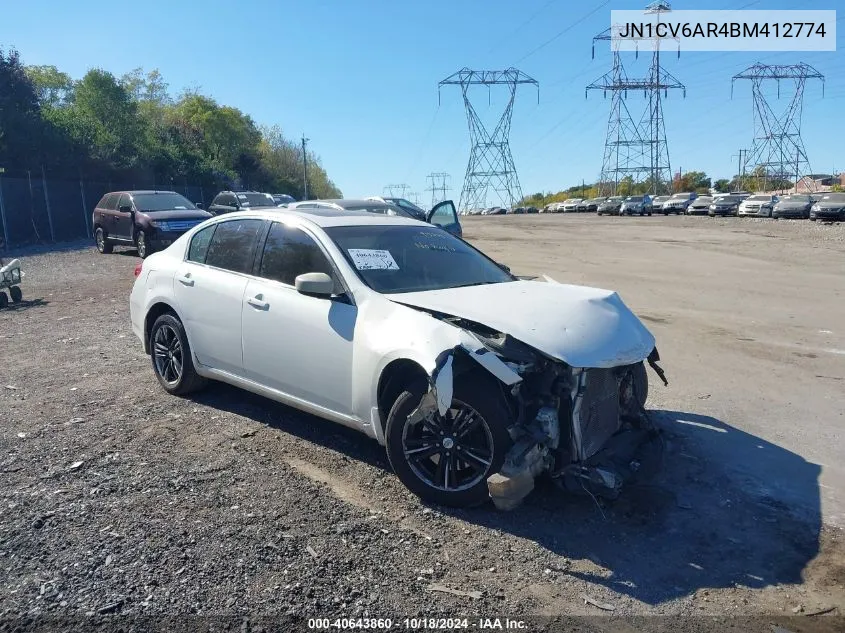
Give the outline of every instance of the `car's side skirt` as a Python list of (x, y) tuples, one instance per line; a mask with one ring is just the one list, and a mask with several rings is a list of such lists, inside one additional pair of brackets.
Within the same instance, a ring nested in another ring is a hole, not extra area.
[(221, 381), (246, 390), (319, 417), (338, 423), (361, 432), (369, 436), (373, 437), (371, 424), (366, 424), (362, 419), (337, 412), (286, 394), (280, 391), (227, 372), (206, 366), (196, 364), (199, 373), (205, 377)]

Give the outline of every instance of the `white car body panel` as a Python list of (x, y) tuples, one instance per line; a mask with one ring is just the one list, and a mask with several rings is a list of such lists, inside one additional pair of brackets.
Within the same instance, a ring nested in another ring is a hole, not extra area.
[(615, 292), (587, 287), (536, 281), (518, 281), (509, 283), (390, 295), (394, 301), (469, 319), (508, 334), (544, 353), (575, 367), (609, 368), (644, 360), (655, 346), (654, 337), (626, 306)]

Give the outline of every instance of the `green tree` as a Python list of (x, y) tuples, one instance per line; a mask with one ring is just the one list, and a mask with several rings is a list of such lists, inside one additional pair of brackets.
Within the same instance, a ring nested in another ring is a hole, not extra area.
[(50, 65), (42, 65), (38, 66), (26, 66), (25, 71), (34, 86), (41, 107), (57, 107), (65, 104), (72, 98), (73, 86), (73, 81), (69, 75), (58, 70), (56, 66)]

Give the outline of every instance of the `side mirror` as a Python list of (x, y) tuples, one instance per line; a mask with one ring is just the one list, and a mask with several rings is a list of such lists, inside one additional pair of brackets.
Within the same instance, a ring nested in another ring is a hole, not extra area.
[(500, 263), (497, 262), (497, 265), (504, 271), (510, 274), (511, 270), (507, 265)]
[(335, 283), (327, 273), (318, 272), (299, 274), (295, 279), (295, 287), (298, 292), (302, 294), (318, 297), (329, 298), (333, 293)]
[(131, 205), (120, 205), (118, 209), (120, 213), (131, 213), (132, 209)]
[(203, 209), (203, 204), (201, 203), (195, 203), (195, 207), (199, 209)]

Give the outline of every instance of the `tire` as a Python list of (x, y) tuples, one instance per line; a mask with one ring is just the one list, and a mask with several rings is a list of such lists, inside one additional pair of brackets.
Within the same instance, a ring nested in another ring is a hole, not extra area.
[(8, 297), (4, 291), (0, 291), (0, 309), (4, 308), (8, 305), (9, 301)]
[(809, 218), (811, 222), (812, 221), (815, 222), (817, 218), (811, 217)]
[[(455, 383), (452, 407), (464, 407), (462, 417), (451, 410), (447, 413), (448, 418), (454, 415), (459, 427), (474, 412), (473, 426), (466, 443), (444, 444), (451, 439), (451, 421), (435, 412), (428, 419), (408, 425), (408, 418), (416, 409), (428, 386), (423, 380), (410, 385), (396, 400), (388, 416), (386, 427), (386, 446), (388, 458), (397, 476), (408, 489), (425, 501), (449, 507), (467, 507), (480, 504), (488, 499), (487, 477), (499, 471), (512, 442), (507, 430), (509, 417), (507, 409), (500, 397), (492, 396), (489, 381), (470, 376)], [(458, 468), (462, 463), (465, 467), (458, 470), (458, 482), (462, 472), (467, 480), (449, 491), (448, 466), (441, 472), (438, 465), (447, 453), (454, 461), (444, 462)], [(435, 451), (430, 457), (414, 460), (406, 454), (407, 443), (421, 445), (407, 450)], [(470, 461), (457, 459), (469, 447), (477, 460), (487, 462), (486, 466), (476, 462), (474, 468), (469, 467)], [(447, 433), (442, 442), (426, 443), (438, 430)], [(437, 479), (446, 485), (437, 486)], [(455, 450), (446, 452), (447, 447)]]
[(641, 408), (644, 408), (648, 395), (648, 374), (647, 374), (644, 362), (640, 362), (632, 368), (633, 387), (635, 396)]
[(135, 242), (138, 252), (138, 256), (143, 260), (153, 252), (149, 244), (146, 234), (143, 230), (138, 230), (135, 235)]
[(12, 302), (16, 303), (20, 303), (22, 300), (22, 292), (19, 286), (14, 286), (10, 288), (10, 294)]
[(97, 227), (95, 234), (95, 241), (98, 251), (102, 254), (111, 254), (113, 251), (113, 245), (109, 241), (104, 231), (101, 227)]
[(190, 347), (184, 328), (180, 320), (174, 314), (166, 313), (157, 318), (150, 332), (150, 355), (154, 372), (161, 386), (169, 393), (173, 395), (185, 395), (197, 391), (205, 386), (207, 380), (197, 374), (193, 364)]

